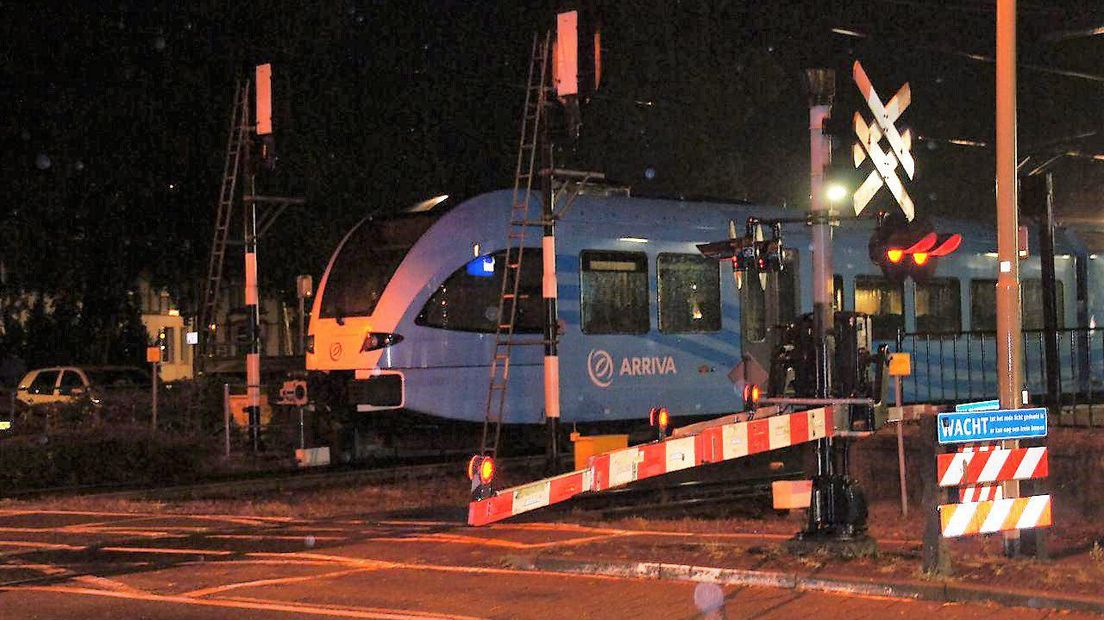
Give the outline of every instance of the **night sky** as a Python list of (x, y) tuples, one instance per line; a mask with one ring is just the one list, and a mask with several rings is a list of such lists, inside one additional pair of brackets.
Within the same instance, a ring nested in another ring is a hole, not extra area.
[[(0, 3), (4, 111), (0, 119), (4, 243), (0, 248), (11, 285), (35, 289), (124, 288), (144, 268), (185, 302), (192, 299), (206, 263), (234, 81), (258, 61), (274, 63), (278, 165), (262, 182), (265, 193), (307, 197), (309, 205), (288, 210), (260, 249), (267, 288), (291, 291), (295, 273), (320, 274), (330, 251), (349, 225), (367, 213), (394, 211), (439, 193), (465, 196), (511, 185), (529, 44), (534, 30), (551, 23), (550, 3), (517, 1), (167, 2)], [(989, 215), (993, 211), (992, 150), (948, 145), (947, 139), (992, 143), (993, 65), (965, 55), (993, 55), (993, 0), (932, 0), (620, 2), (610, 0), (586, 4), (603, 26), (603, 85), (583, 109), (582, 137), (561, 150), (560, 165), (604, 171), (639, 195), (738, 198), (804, 208), (808, 201), (807, 103), (799, 75), (807, 65), (837, 67), (842, 108), (851, 104), (850, 62), (860, 58), (884, 99), (909, 80), (915, 101), (901, 121), (925, 139), (915, 144), (919, 174), (911, 191), (921, 212)], [(1053, 68), (1103, 75), (1104, 36), (1061, 38), (1063, 32), (1104, 25), (1104, 3), (1094, 0), (1062, 1), (1020, 0), (1021, 61), (1041, 68), (1020, 70), (1020, 151), (1104, 153), (1102, 136), (1068, 137), (1104, 131), (1103, 78), (1055, 75)], [(1055, 167), (1061, 213), (1097, 214), (1103, 163), (1069, 157)]]

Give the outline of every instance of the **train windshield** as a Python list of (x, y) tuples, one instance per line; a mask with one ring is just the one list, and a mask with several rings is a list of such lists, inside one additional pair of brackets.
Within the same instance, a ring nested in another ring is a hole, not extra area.
[(381, 220), (367, 220), (360, 223), (340, 248), (331, 268), (321, 302), (320, 315), (324, 318), (335, 318), (371, 315), (384, 290), (409, 250), (436, 219), (436, 215), (420, 214)]

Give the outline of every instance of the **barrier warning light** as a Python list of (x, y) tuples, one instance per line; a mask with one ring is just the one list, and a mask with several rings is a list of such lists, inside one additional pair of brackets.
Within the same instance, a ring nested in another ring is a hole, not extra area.
[(666, 437), (669, 424), (669, 412), (666, 407), (657, 407), (651, 409), (649, 416), (649, 424), (656, 429), (658, 437), (661, 440)]
[(467, 467), (467, 473), (472, 482), (472, 498), (477, 501), (493, 495), (493, 491), (490, 485), (493, 481), (497, 469), (493, 457), (481, 455), (475, 455), (469, 461)]
[(751, 410), (757, 408), (761, 393), (760, 387), (756, 384), (749, 383), (744, 386), (743, 390), (744, 410)]
[(889, 249), (886, 253), (887, 257), (890, 262), (895, 264), (900, 263), (903, 258), (904, 254), (904, 250), (900, 249)]
[(926, 252), (918, 252), (911, 255), (916, 266), (922, 266), (926, 264), (930, 255)]

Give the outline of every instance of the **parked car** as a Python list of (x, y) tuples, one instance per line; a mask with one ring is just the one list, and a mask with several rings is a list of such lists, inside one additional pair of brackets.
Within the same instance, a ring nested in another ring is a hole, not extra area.
[(88, 403), (94, 406), (101, 406), (105, 399), (122, 392), (131, 393), (151, 389), (151, 373), (135, 367), (116, 366), (86, 367), (66, 366), (30, 370), (19, 382), (16, 393), (16, 402), (29, 408), (51, 405), (64, 405)]

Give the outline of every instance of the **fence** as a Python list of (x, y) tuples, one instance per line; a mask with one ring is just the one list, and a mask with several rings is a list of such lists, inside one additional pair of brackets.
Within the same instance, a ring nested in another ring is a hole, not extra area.
[[(1058, 424), (1086, 426), (1104, 426), (1104, 329), (1082, 328), (1064, 328), (1052, 333), (1058, 353), (1054, 370), (1057, 374), (1058, 394), (1048, 398), (1046, 351), (1048, 332), (1041, 330), (1023, 330), (1024, 384), (1034, 401), (1050, 406)], [(898, 333), (896, 351), (911, 353), (913, 374), (902, 382), (905, 402), (947, 403), (997, 398), (996, 333), (991, 330), (947, 333)]]

